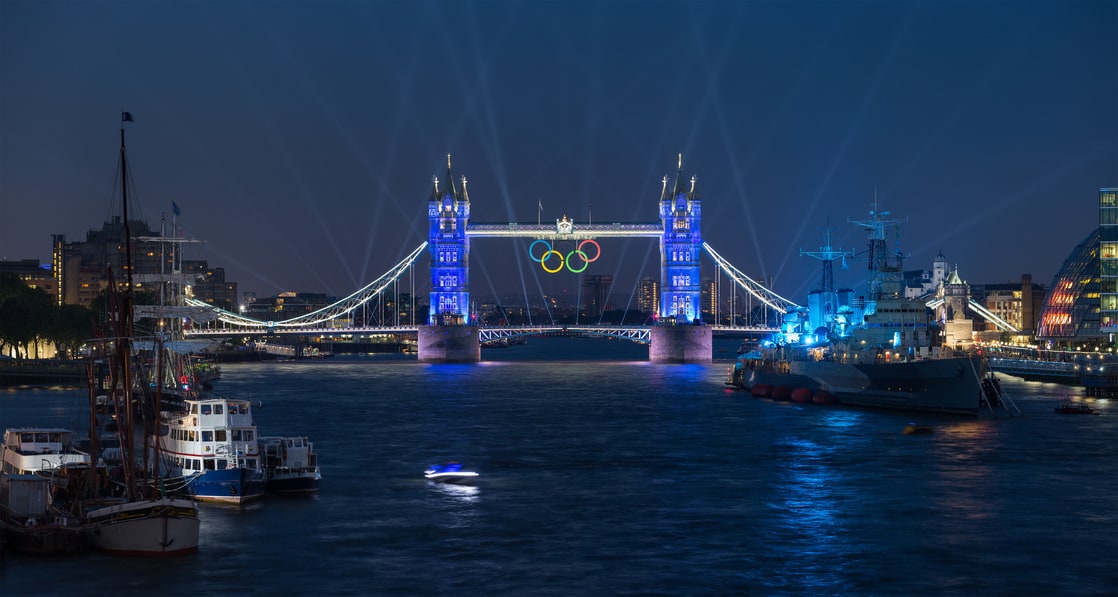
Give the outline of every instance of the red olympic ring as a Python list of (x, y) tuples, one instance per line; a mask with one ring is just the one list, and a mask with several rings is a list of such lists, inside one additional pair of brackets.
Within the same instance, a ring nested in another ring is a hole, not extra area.
[[(599, 259), (602, 251), (599, 243), (592, 239), (586, 239), (581, 241), (576, 248), (565, 255), (554, 248), (549, 240), (537, 239), (530, 245), (528, 253), (531, 260), (541, 263), (542, 268), (545, 272), (554, 274), (560, 271), (565, 267), (572, 273), (580, 273), (586, 270), (589, 264)], [(592, 259), (582, 249), (588, 244), (592, 244), (597, 250)], [(581, 268), (577, 269), (571, 267), (572, 258), (577, 255), (584, 262)], [(538, 258), (535, 254), (534, 247), (541, 243), (548, 248)], [(553, 260), (552, 255), (558, 258), (558, 266), (548, 267), (548, 262)]]

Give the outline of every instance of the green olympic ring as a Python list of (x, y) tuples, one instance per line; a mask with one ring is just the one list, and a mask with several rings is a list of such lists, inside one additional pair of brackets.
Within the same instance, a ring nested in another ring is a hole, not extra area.
[[(529, 258), (540, 263), (542, 268), (545, 272), (553, 274), (559, 272), (565, 267), (572, 273), (581, 273), (587, 268), (589, 264), (597, 260), (601, 255), (601, 247), (594, 239), (586, 239), (580, 242), (575, 250), (569, 252), (565, 255), (559, 251), (554, 249), (549, 241), (544, 239), (537, 239), (529, 246)], [(588, 244), (593, 244), (597, 250), (595, 257), (591, 258), (582, 249)], [(572, 259), (575, 255), (579, 256), (584, 262), (580, 269), (571, 268)], [(547, 249), (538, 258), (534, 253), (534, 246), (542, 243)], [(552, 260), (552, 254), (558, 259), (558, 265), (553, 268), (548, 266), (548, 262)]]

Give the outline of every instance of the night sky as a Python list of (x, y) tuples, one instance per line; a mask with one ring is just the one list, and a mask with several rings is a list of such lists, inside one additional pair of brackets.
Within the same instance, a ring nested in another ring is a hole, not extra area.
[[(452, 153), (455, 177), (467, 176), (474, 223), (533, 222), (569, 215), (579, 222), (657, 222), (662, 177), (675, 178), (678, 152), (686, 179), (695, 174), (703, 208), (703, 238), (748, 276), (773, 279), (775, 291), (798, 302), (819, 282), (818, 262), (799, 253), (818, 249), (829, 224), (836, 248), (863, 250), (866, 234), (847, 220), (864, 219), (876, 200), (903, 223), (899, 239), (909, 269), (928, 268), (941, 250), (971, 284), (1016, 282), (1025, 272), (1047, 285), (1071, 250), (1098, 225), (1098, 188), (1118, 185), (1118, 1), (724, 2), (66, 2), (1, 0), (0, 16), (0, 258), (50, 260), (50, 234), (76, 241), (120, 211), (118, 175), (120, 112), (134, 115), (126, 130), (134, 207), (153, 227), (178, 204), (179, 225), (206, 244), (187, 250), (186, 259), (206, 259), (244, 290), (267, 296), (290, 290), (345, 296), (378, 276), (426, 239), (426, 199)], [(528, 240), (474, 239), (470, 261), (472, 293), (579, 290), (575, 274), (549, 276), (525, 259)], [(659, 276), (658, 242), (636, 239), (603, 243), (603, 256), (587, 272), (615, 275), (615, 302), (625, 304), (640, 275)], [(864, 265), (835, 270), (840, 287), (862, 281)]]

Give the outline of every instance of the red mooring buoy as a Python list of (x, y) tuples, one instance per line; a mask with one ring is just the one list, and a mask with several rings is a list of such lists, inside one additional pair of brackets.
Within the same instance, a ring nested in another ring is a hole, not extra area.
[(812, 399), (812, 390), (805, 388), (795, 388), (790, 395), (791, 402), (802, 403), (809, 403)]
[(836, 403), (836, 399), (833, 394), (825, 390), (816, 390), (812, 396), (812, 402), (816, 404), (829, 405)]

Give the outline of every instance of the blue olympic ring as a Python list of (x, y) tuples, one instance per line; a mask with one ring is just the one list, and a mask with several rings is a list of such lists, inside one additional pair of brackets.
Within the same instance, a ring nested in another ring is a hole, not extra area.
[[(554, 274), (560, 271), (565, 267), (572, 273), (581, 273), (587, 268), (589, 264), (601, 257), (601, 247), (594, 239), (586, 239), (580, 242), (575, 250), (570, 251), (565, 255), (559, 251), (554, 249), (549, 240), (537, 239), (530, 245), (528, 252), (530, 259), (541, 264), (542, 269), (546, 272)], [(582, 249), (589, 243), (594, 245), (597, 251), (592, 260)], [(581, 268), (577, 269), (571, 267), (572, 259), (575, 255), (579, 256), (584, 262)], [(546, 246), (546, 250), (537, 257), (534, 252), (535, 246), (541, 243)], [(552, 255), (558, 259), (558, 265), (553, 268), (548, 266), (548, 262), (553, 260)]]

